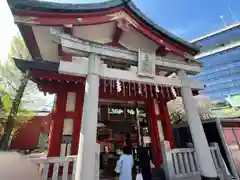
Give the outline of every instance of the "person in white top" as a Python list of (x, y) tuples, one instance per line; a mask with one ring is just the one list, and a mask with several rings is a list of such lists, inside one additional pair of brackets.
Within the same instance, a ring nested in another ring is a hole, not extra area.
[(123, 154), (122, 154), (117, 162), (115, 171), (119, 173), (120, 173), (120, 179), (118, 180), (132, 180), (132, 169), (134, 164), (131, 148), (127, 146), (125, 146), (123, 150)]

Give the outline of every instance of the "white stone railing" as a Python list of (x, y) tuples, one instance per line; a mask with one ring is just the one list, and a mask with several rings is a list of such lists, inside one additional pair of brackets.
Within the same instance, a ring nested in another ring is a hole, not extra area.
[(172, 156), (173, 164), (175, 172), (175, 176), (178, 178), (188, 177), (190, 174), (191, 172), (191, 175), (198, 175), (201, 173), (199, 172), (200, 168), (197, 159), (197, 155), (194, 149), (188, 148), (184, 148), (180, 149), (173, 149), (172, 152)]
[(217, 143), (210, 143), (210, 150), (214, 163), (215, 166), (218, 174), (220, 176), (222, 172), (222, 176), (225, 178), (223, 179), (229, 179), (229, 178), (231, 175), (229, 171), (221, 154), (219, 147)]
[(46, 158), (48, 157), (33, 158), (29, 158), (32, 163), (36, 165), (41, 175), (43, 180), (48, 180), (50, 176), (52, 180), (56, 180), (60, 179), (65, 180), (74, 180), (75, 178), (75, 176), (76, 156), (69, 156), (65, 157), (52, 157)]
[[(49, 180), (47, 179), (56, 180), (75, 180), (76, 165), (77, 157), (77, 156), (56, 157), (40, 157), (28, 156), (29, 160), (34, 164), (36, 165), (39, 171), (39, 172), (42, 176), (42, 180)], [(93, 168), (92, 172), (96, 174), (95, 179), (95, 180), (99, 180), (99, 170), (100, 150), (100, 146), (97, 142), (96, 144), (95, 159), (96, 160), (95, 165), (96, 165), (95, 170)]]
[[(165, 172), (166, 178), (169, 180), (182, 179), (194, 179), (199, 180), (201, 179), (200, 174), (200, 167), (199, 165), (197, 153), (196, 153), (194, 148), (171, 149), (168, 141), (165, 141), (161, 143), (161, 145), (163, 156), (163, 167)], [(229, 179), (224, 161), (222, 157), (217, 143), (211, 143), (210, 149), (211, 153), (218, 175), (221, 179)]]

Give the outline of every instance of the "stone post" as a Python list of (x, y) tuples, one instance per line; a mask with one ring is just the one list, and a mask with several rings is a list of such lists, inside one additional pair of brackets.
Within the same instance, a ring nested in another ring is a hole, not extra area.
[(174, 174), (175, 176), (174, 170), (174, 166), (172, 157), (172, 153), (170, 145), (171, 144), (167, 141), (163, 141), (159, 143), (161, 143), (161, 148), (163, 160), (163, 164), (166, 180), (170, 180), (174, 179)]
[(213, 161), (208, 143), (201, 121), (196, 103), (192, 93), (192, 90), (188, 83), (188, 79), (186, 75), (185, 71), (179, 71), (178, 74), (180, 77), (182, 81), (183, 86), (181, 89), (181, 94), (183, 102), (185, 108), (186, 116), (192, 138), (196, 152), (198, 156), (202, 179), (219, 179), (217, 175), (217, 172)]
[(96, 138), (97, 128), (98, 112), (99, 90), (100, 68), (101, 63), (100, 56), (92, 53), (89, 57), (88, 64), (88, 72), (85, 84), (85, 89), (83, 109), (82, 119), (79, 144), (78, 151), (76, 169), (75, 180), (95, 180), (96, 172), (95, 174), (96, 164)]

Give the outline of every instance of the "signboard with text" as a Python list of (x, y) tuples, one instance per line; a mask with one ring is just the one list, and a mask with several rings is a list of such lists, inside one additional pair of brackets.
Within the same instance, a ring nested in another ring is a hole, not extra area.
[(155, 62), (156, 56), (155, 58), (155, 53), (149, 53), (145, 51), (144, 51), (141, 49), (139, 49), (138, 56), (138, 75), (140, 76), (149, 77), (153, 78), (155, 75)]

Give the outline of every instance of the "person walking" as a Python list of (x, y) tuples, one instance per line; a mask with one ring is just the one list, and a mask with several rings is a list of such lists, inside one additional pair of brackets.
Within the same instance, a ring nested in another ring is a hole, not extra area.
[(148, 151), (149, 150), (145, 147), (140, 147), (139, 150), (139, 166), (142, 174), (143, 180), (150, 180), (152, 179), (151, 168), (151, 161)]
[(131, 148), (129, 146), (125, 146), (123, 149), (123, 154), (122, 154), (117, 162), (115, 170), (118, 173), (120, 173), (120, 179), (118, 180), (132, 180), (132, 169), (134, 164)]

